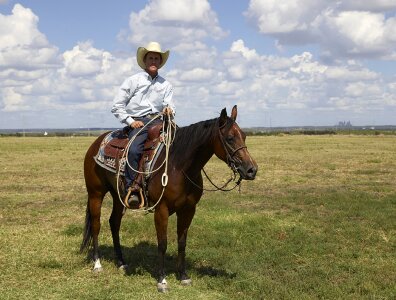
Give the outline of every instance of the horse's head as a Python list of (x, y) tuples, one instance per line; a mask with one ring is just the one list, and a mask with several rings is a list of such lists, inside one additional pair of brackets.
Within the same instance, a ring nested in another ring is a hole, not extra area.
[(235, 105), (232, 110), (231, 116), (229, 118), (224, 107), (218, 120), (219, 130), (218, 138), (215, 142), (215, 153), (217, 157), (226, 162), (228, 166), (239, 173), (242, 179), (249, 180), (254, 180), (258, 169), (257, 164), (251, 156), (247, 149), (245, 142), (246, 136), (235, 121), (237, 116), (237, 106)]

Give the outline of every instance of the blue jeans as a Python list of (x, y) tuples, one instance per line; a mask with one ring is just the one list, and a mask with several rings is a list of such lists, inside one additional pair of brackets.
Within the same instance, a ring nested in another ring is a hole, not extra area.
[[(125, 180), (126, 186), (125, 184), (126, 191), (131, 186), (134, 181), (136, 177), (137, 173), (132, 170), (133, 169), (138, 170), (140, 160), (144, 149), (144, 145), (148, 135), (148, 129), (153, 126), (161, 123), (161, 119), (157, 119), (152, 122), (147, 126), (143, 128), (134, 128), (130, 131), (128, 136), (129, 140), (138, 133), (131, 145), (130, 145), (128, 153), (128, 158), (129, 166), (127, 163), (125, 170)], [(141, 118), (133, 118), (137, 121), (141, 121), (146, 125), (151, 119), (145, 117)], [(132, 167), (130, 169), (129, 165)]]

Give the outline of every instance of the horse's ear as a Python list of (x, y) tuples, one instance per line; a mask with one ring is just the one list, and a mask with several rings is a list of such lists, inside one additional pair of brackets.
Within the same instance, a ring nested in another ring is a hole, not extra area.
[(227, 119), (227, 113), (226, 108), (223, 108), (220, 115), (219, 122), (219, 126), (221, 127), (226, 123)]
[(237, 105), (234, 105), (234, 107), (232, 109), (231, 117), (234, 122), (236, 121), (237, 115)]

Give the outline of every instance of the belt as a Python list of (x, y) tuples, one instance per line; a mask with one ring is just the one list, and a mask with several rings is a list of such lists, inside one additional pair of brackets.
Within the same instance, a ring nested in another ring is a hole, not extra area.
[(140, 119), (144, 118), (153, 119), (158, 116), (158, 113), (150, 113), (152, 114), (148, 114), (143, 116), (136, 117), (132, 117), (135, 119)]

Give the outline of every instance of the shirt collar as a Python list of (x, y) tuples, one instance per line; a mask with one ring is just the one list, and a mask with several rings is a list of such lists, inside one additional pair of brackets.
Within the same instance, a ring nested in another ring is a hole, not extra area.
[(158, 72), (156, 76), (152, 78), (146, 71), (145, 73), (146, 75), (148, 80), (152, 81), (156, 81), (158, 79), (159, 75)]

